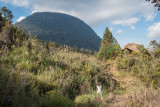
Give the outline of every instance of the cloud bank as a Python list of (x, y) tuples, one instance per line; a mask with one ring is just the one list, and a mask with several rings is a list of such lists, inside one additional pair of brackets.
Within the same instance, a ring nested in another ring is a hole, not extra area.
[(124, 20), (118, 20), (111, 22), (114, 24), (118, 24), (125, 25), (129, 26), (137, 23), (140, 19), (135, 17), (132, 18)]
[(122, 30), (118, 30), (116, 33), (116, 34), (120, 34), (124, 32)]
[(150, 38), (160, 38), (160, 22), (156, 23), (155, 23), (147, 29), (149, 33), (148, 34), (147, 36)]
[(146, 21), (153, 20), (154, 16), (154, 6), (152, 6), (152, 4), (147, 2), (144, 0), (0, 0), (1, 1), (12, 4), (12, 5), (25, 7), (30, 9), (33, 12), (31, 13), (38, 12), (42, 12), (46, 11), (53, 12), (59, 12), (69, 14), (77, 17), (83, 20), (88, 23), (88, 24), (93, 26), (96, 25), (108, 22), (112, 23), (113, 22), (116, 24), (126, 25), (130, 26), (133, 24), (134, 24), (139, 21), (139, 19), (133, 16), (136, 14), (141, 14), (145, 19), (146, 17)]
[(17, 22), (19, 22), (24, 19), (26, 18), (23, 16), (21, 16), (18, 20), (17, 18)]

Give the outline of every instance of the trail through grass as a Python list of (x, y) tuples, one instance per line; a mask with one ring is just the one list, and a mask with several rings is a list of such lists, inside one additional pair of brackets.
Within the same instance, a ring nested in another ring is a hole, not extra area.
[(112, 75), (113, 79), (115, 79), (120, 85), (121, 89), (113, 91), (114, 96), (115, 96), (113, 101), (109, 103), (110, 106), (119, 107), (131, 107), (129, 106), (138, 107), (147, 107), (145, 106), (158, 107), (160, 105), (159, 100), (160, 102), (160, 90), (158, 89), (156, 90), (152, 88), (146, 88), (146, 86), (141, 81), (131, 74), (132, 73), (126, 72), (118, 71), (117, 66), (115, 60), (111, 60), (106, 64), (110, 65), (110, 70), (109, 70)]

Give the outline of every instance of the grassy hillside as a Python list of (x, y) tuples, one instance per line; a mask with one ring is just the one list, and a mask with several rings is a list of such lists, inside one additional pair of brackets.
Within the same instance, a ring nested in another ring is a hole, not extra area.
[[(1, 80), (0, 85), (1, 86), (0, 91), (1, 92), (0, 96), (1, 106), (47, 106), (49, 107), (54, 106), (58, 107), (69, 106), (104, 106), (111, 105), (109, 106), (120, 105), (134, 105), (138, 104), (140, 106), (150, 99), (151, 105), (155, 104), (158, 105), (157, 102), (158, 96), (159, 91), (149, 89), (136, 77), (129, 82), (131, 84), (127, 86), (124, 86), (128, 80), (127, 77), (131, 73), (125, 73), (123, 70), (120, 74), (116, 66), (112, 66), (111, 60), (106, 61), (99, 59), (94, 55), (91, 54), (90, 51), (84, 50), (80, 52), (74, 49), (69, 47), (65, 47), (58, 45), (53, 42), (42, 42), (37, 39), (33, 37), (31, 37), (21, 41), (21, 44), (17, 44), (15, 41), (10, 50), (7, 46), (1, 47), (0, 54), (0, 62), (1, 66), (0, 79)], [(98, 82), (102, 82), (103, 92), (103, 99), (96, 98), (96, 85)], [(140, 100), (144, 98), (143, 91), (147, 90), (150, 94), (146, 96), (147, 100)], [(134, 93), (137, 95), (131, 94), (138, 89), (140, 94)], [(132, 98), (130, 103), (126, 104), (129, 99), (126, 95)], [(117, 97), (112, 97), (112, 93)], [(119, 73), (117, 78), (114, 77)], [(133, 79), (133, 76), (128, 77)], [(124, 100), (118, 100), (122, 98)], [(140, 103), (136, 103), (137, 100)], [(137, 79), (137, 81), (134, 80)]]
[(16, 106), (20, 105), (24, 106), (41, 105), (47, 94), (48, 93), (58, 93), (71, 99), (75, 99), (77, 96), (85, 94), (93, 94), (96, 90), (96, 82), (103, 82), (103, 87), (106, 91), (105, 93), (112, 91), (118, 87), (117, 82), (113, 79), (109, 72), (107, 65), (92, 55), (75, 52), (71, 52), (73, 51), (67, 47), (61, 47), (52, 42), (47, 43), (43, 43), (37, 39), (33, 38), (29, 38), (24, 40), (21, 46), (13, 45), (11, 49), (9, 49), (6, 47), (2, 47), (0, 52), (1, 56), (0, 55), (1, 73), (0, 77), (2, 82), (0, 82), (1, 86), (0, 92), (2, 92), (0, 95), (2, 105), (9, 106), (13, 105)]
[[(18, 30), (16, 26), (11, 25), (10, 21), (0, 15), (0, 19), (1, 18), (6, 20), (3, 20), (4, 25), (0, 27), (2, 32), (9, 27), (10, 29), (9, 36), (10, 44), (3, 41), (4, 34), (0, 33), (0, 77), (0, 106), (5, 107), (49, 107), (100, 107), (98, 106), (107, 107), (127, 107), (147, 107), (145, 106), (158, 107), (160, 104), (160, 74), (160, 59), (160, 45), (156, 41), (152, 41), (152, 45), (153, 49), (150, 52), (141, 46), (139, 48), (139, 52), (134, 52), (130, 53), (126, 50), (122, 51), (119, 46), (117, 41), (113, 37), (109, 29), (107, 29), (103, 41), (100, 53), (95, 53), (89, 50), (74, 48), (59, 45), (53, 42), (43, 42), (35, 37), (26, 37), (26, 32)], [(97, 88), (96, 86), (99, 81), (102, 85), (102, 98), (96, 95)]]

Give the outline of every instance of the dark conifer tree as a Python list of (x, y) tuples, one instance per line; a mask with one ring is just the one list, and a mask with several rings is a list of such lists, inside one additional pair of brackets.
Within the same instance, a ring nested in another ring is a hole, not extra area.
[(113, 36), (109, 29), (110, 28), (106, 28), (106, 29), (101, 42), (101, 47), (100, 47), (98, 55), (100, 58), (109, 59), (109, 58), (117, 56), (120, 50), (121, 50), (119, 45), (117, 41)]

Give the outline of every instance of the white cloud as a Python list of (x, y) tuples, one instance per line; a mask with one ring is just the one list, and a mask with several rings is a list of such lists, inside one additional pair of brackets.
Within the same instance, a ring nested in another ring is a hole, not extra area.
[(154, 14), (149, 14), (144, 16), (146, 19), (146, 21), (153, 21), (153, 20), (156, 15), (157, 14), (152, 13)]
[(116, 34), (120, 34), (124, 32), (122, 30), (118, 30), (116, 33)]
[(0, 0), (1, 1), (5, 2), (6, 3), (11, 3), (13, 5), (17, 6), (21, 6), (24, 7), (22, 6), (28, 7), (29, 5), (29, 0)]
[(23, 16), (21, 16), (18, 20), (17, 18), (17, 22), (19, 22), (24, 19), (26, 18)]
[(32, 11), (31, 14), (34, 14), (35, 13), (39, 11)]
[(111, 22), (114, 24), (119, 24), (129, 26), (137, 23), (140, 19), (135, 17), (131, 18), (130, 18), (126, 20), (118, 20)]
[[(146, 1), (144, 0), (0, 0), (1, 1), (8, 3), (11, 3), (12, 5), (25, 7), (30, 9), (33, 12), (40, 12), (45, 11), (56, 12), (60, 12), (72, 15), (77, 17), (83, 20), (89, 24), (93, 26), (94, 25), (100, 24), (108, 22), (119, 21), (123, 21), (124, 23), (121, 22), (121, 24), (130, 25), (136, 23), (138, 18), (134, 18), (135, 14), (141, 14), (147, 19), (145, 20), (150, 20), (154, 18), (154, 15), (152, 18), (152, 16), (154, 13), (154, 5), (153, 7), (152, 3), (146, 3)], [(130, 20), (128, 19), (131, 18)]]
[[(141, 8), (141, 11), (143, 11), (143, 16), (145, 17), (146, 21), (153, 21), (154, 17), (156, 17), (157, 14), (153, 12), (155, 10), (153, 8), (154, 6), (155, 5), (149, 2), (145, 2), (142, 6), (145, 8)], [(146, 9), (147, 8), (149, 9)], [(146, 10), (146, 11), (145, 12), (145, 10)]]
[(156, 23), (155, 23), (147, 29), (149, 32), (147, 36), (150, 38), (160, 38), (160, 22)]
[(109, 27), (109, 29), (111, 32), (115, 29), (113, 27)]
[(135, 26), (130, 26), (131, 31), (132, 30), (135, 30)]

